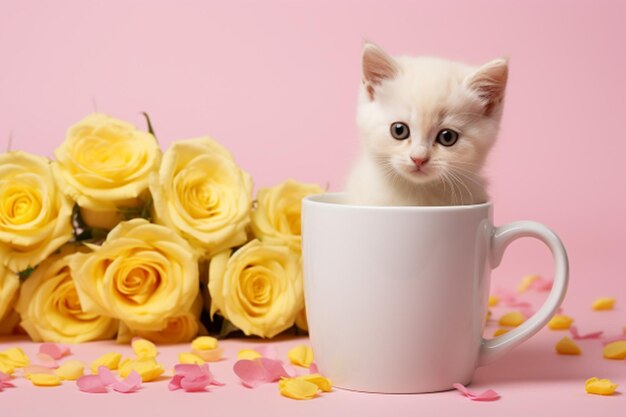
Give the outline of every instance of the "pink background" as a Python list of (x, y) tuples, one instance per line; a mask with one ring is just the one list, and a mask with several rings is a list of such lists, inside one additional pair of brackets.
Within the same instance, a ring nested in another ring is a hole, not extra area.
[[(528, 218), (546, 223), (561, 236), (571, 255), (571, 285), (565, 308), (596, 326), (614, 334), (626, 321), (620, 302), (625, 303), (623, 237), (626, 233), (626, 56), (624, 52), (626, 3), (622, 1), (419, 1), (211, 1), (3, 2), (0, 6), (0, 149), (12, 134), (14, 148), (50, 156), (63, 139), (66, 128), (95, 109), (144, 126), (140, 111), (148, 111), (163, 148), (174, 140), (209, 134), (228, 147), (242, 167), (252, 174), (258, 187), (272, 185), (290, 177), (339, 189), (358, 145), (354, 120), (357, 87), (360, 80), (360, 49), (364, 39), (373, 40), (393, 54), (436, 55), (478, 64), (502, 55), (510, 56), (511, 74), (501, 134), (488, 168), (498, 223)], [(509, 286), (529, 271), (551, 275), (550, 256), (539, 243), (517, 242), (494, 275), (494, 282)], [(618, 296), (618, 310), (604, 320), (586, 317), (592, 299), (604, 295)], [(533, 358), (532, 342), (514, 351)], [(530, 390), (541, 376), (522, 379)], [(515, 378), (509, 367), (500, 366), (499, 372)], [(496, 386), (498, 379), (483, 378), (486, 385)], [(572, 398), (559, 394), (564, 406)], [(575, 377), (583, 380), (590, 376), (583, 372)], [(606, 400), (623, 403), (623, 397)], [(622, 384), (626, 386), (622, 362)]]

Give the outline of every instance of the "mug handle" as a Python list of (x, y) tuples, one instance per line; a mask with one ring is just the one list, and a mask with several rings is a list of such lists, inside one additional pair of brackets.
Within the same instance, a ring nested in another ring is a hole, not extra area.
[(539, 239), (548, 246), (552, 253), (555, 264), (553, 286), (546, 300), (540, 309), (526, 321), (514, 329), (500, 336), (490, 339), (483, 339), (478, 360), (478, 366), (486, 365), (529, 338), (543, 328), (555, 313), (563, 300), (567, 289), (569, 265), (566, 251), (559, 237), (550, 229), (541, 223), (530, 221), (518, 221), (493, 229), (491, 243), (491, 265), (492, 269), (496, 268), (500, 263), (506, 247), (515, 240), (522, 237), (533, 237)]

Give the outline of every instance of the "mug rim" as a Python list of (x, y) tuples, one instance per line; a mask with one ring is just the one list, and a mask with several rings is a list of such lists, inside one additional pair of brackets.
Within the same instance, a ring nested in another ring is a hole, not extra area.
[(342, 196), (346, 196), (347, 192), (325, 192), (325, 193), (309, 195), (303, 198), (303, 203), (322, 206), (336, 207), (343, 209), (374, 211), (405, 211), (428, 212), (466, 211), (477, 210), (483, 210), (492, 207), (493, 203), (489, 200), (483, 203), (448, 206), (383, 206), (367, 205), (349, 204), (338, 201)]

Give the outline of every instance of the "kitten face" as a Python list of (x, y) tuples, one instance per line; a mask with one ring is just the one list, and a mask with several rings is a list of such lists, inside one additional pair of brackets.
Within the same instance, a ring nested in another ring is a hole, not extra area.
[(434, 58), (392, 58), (374, 45), (366, 45), (363, 58), (363, 84), (360, 92), (357, 122), (363, 140), (367, 150), (388, 176), (402, 178), (414, 184), (460, 180), (464, 182), (476, 181), (486, 157), (496, 138), (500, 120), (508, 69), (506, 59), (495, 60), (480, 68)]

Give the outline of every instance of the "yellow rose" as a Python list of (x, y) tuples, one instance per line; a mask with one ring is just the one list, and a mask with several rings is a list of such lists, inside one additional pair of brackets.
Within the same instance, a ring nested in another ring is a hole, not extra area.
[(19, 327), (20, 317), (18, 313), (13, 309), (7, 312), (5, 317), (2, 319), (0, 319), (0, 336), (19, 334), (23, 334), (23, 330)]
[(204, 255), (209, 257), (220, 251), (245, 243), (247, 239), (246, 229), (250, 221), (249, 214), (252, 201), (252, 181), (249, 175), (238, 167), (227, 150), (209, 137), (200, 138), (175, 142), (165, 153), (159, 172), (151, 177), (150, 188), (154, 203), (154, 218), (157, 223), (168, 226), (190, 241), (193, 246), (200, 248)]
[[(5, 319), (8, 319), (12, 312), (14, 302), (18, 292), (20, 281), (17, 274), (9, 270), (0, 262), (0, 322), (4, 322)], [(0, 251), (0, 257), (3, 256)]]
[(73, 232), (71, 224), (72, 204), (57, 188), (49, 161), (45, 158), (18, 151), (14, 151), (0, 155), (0, 249), (3, 253), (2, 263), (14, 272), (20, 272), (37, 265), (53, 252), (72, 238)]
[(231, 251), (225, 251), (212, 258), (209, 269), (209, 281), (208, 286), (212, 301), (211, 308), (211, 318), (218, 311), (228, 320), (247, 335), (255, 335), (270, 338), (292, 326), (298, 313), (304, 307), (303, 287), (299, 256), (283, 244), (253, 240), (238, 250), (231, 256)]
[(69, 265), (70, 260), (76, 249), (68, 246), (62, 249), (61, 253), (52, 256), (41, 263), (28, 279), (23, 283), (16, 309), (20, 313), (22, 320), (20, 324), (34, 342), (46, 341), (61, 343), (78, 343), (95, 340), (110, 339), (116, 334), (118, 324), (117, 320), (104, 316), (83, 311), (78, 296)]
[(109, 233), (105, 242), (91, 253), (74, 255), (70, 263), (81, 304), (86, 311), (105, 315), (122, 320), (131, 330), (159, 331), (166, 327), (168, 318), (184, 315), (189, 312), (199, 290), (198, 267), (198, 259), (189, 243), (173, 231), (160, 225), (150, 223), (143, 219), (135, 219), (119, 224)]
[(124, 323), (121, 323), (118, 333), (117, 343), (129, 343), (133, 337), (140, 337), (151, 341), (158, 344), (170, 344), (190, 342), (196, 337), (200, 330), (206, 331), (199, 321), (199, 317), (202, 309), (203, 303), (202, 297), (198, 296), (195, 301), (191, 311), (183, 315), (166, 319), (166, 327), (159, 331), (133, 331), (127, 327)]
[(141, 199), (148, 186), (148, 179), (151, 173), (157, 171), (160, 160), (161, 152), (155, 138), (152, 134), (138, 130), (132, 124), (95, 112), (69, 128), (64, 142), (55, 151), (56, 161), (53, 166), (61, 188), (65, 194), (72, 198), (83, 209), (85, 218), (99, 218), (89, 211), (111, 213), (121, 208), (134, 207), (142, 203)]
[(284, 242), (293, 250), (301, 252), (301, 215), (302, 199), (309, 195), (323, 193), (323, 189), (315, 184), (305, 184), (292, 180), (288, 180), (278, 185), (270, 188), (260, 189), (257, 194), (257, 205), (252, 214), (252, 228), (256, 237), (262, 240), (276, 240)]

